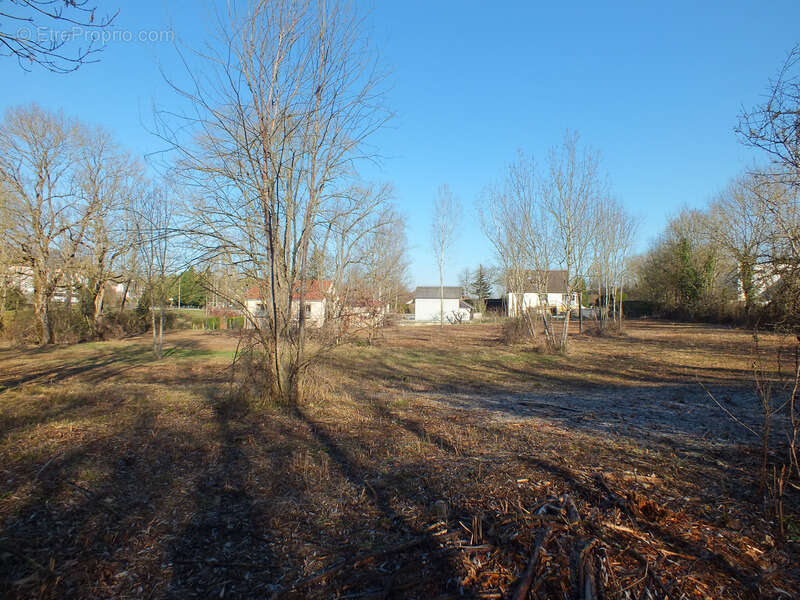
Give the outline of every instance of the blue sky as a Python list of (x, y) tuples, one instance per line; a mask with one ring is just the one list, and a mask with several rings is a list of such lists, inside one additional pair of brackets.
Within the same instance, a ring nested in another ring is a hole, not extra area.
[[(447, 280), (455, 284), (463, 268), (493, 263), (492, 250), (481, 232), (474, 206), (483, 188), (497, 177), (518, 148), (544, 158), (548, 148), (560, 142), (566, 129), (579, 131), (582, 140), (598, 150), (616, 196), (642, 220), (638, 249), (642, 251), (679, 207), (702, 205), (734, 175), (760, 157), (738, 143), (733, 131), (740, 108), (756, 104), (790, 48), (800, 42), (800, 2), (775, 0), (770, 2), (570, 2), (450, 2), (380, 1), (360, 3), (369, 14), (374, 39), (391, 74), (387, 103), (397, 116), (371, 140), (384, 158), (380, 165), (365, 170), (364, 176), (394, 183), (397, 204), (408, 218), (412, 285), (436, 284), (438, 277), (429, 242), (430, 207), (440, 183), (448, 183), (464, 205), (462, 224), (447, 267)], [(33, 101), (107, 127), (137, 155), (153, 152), (161, 146), (146, 130), (154, 101), (167, 108), (174, 102), (158, 70), (174, 71), (170, 43), (112, 42), (97, 62), (68, 75), (21, 71), (13, 60), (0, 60), (0, 109)], [(171, 27), (190, 44), (202, 40), (208, 28), (199, 2), (151, 0), (119, 3), (118, 30), (157, 31)]]

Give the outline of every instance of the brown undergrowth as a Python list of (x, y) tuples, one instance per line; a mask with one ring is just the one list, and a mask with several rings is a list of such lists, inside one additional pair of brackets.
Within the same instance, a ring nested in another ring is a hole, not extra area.
[(748, 362), (744, 332), (718, 328), (631, 322), (624, 337), (574, 336), (569, 354), (555, 357), (501, 344), (499, 326), (401, 327), (389, 330), (378, 345), (341, 347), (313, 373), (307, 401), (293, 410), (231, 401), (227, 366), (236, 341), (224, 333), (185, 332), (172, 336), (166, 360), (150, 361), (145, 339), (0, 355), (0, 595), (10, 598), (510, 598), (529, 573), (530, 598), (732, 598), (793, 597), (800, 584), (796, 543), (776, 544), (774, 523), (766, 521), (757, 488), (757, 450), (704, 404), (693, 378), (729, 391), (731, 401), (746, 402)]

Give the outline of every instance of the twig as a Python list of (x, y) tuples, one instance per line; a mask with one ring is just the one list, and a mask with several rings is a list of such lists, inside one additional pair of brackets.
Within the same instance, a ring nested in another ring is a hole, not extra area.
[(37, 472), (33, 480), (34, 482), (37, 481), (42, 472), (57, 458), (63, 454), (59, 452), (50, 458)]
[(717, 406), (723, 410), (732, 420), (746, 429), (759, 439), (762, 439), (762, 435), (757, 432), (752, 428), (743, 422), (719, 402), (703, 383), (700, 381), (699, 376), (695, 375), (697, 382)]
[(123, 515), (103, 502), (98, 499), (97, 495), (76, 483), (69, 480), (65, 480), (66, 483), (72, 486), (79, 491), (89, 500), (93, 501), (101, 508), (107, 512), (123, 520)]
[(536, 542), (530, 559), (525, 570), (522, 575), (518, 586), (511, 600), (524, 600), (528, 595), (535, 572), (536, 563), (543, 547), (546, 543), (553, 529), (549, 526)]

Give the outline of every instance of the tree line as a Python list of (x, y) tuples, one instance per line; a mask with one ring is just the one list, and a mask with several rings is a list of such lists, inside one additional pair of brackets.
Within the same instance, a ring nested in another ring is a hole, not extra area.
[[(292, 402), (301, 395), (303, 374), (317, 355), (355, 330), (379, 323), (406, 285), (406, 242), (403, 218), (394, 207), (392, 185), (365, 181), (359, 175), (359, 164), (376, 158), (366, 141), (392, 116), (383, 104), (384, 76), (360, 15), (351, 6), (286, 0), (227, 6), (217, 19), (216, 46), (194, 50), (176, 46), (187, 72), (168, 80), (184, 110), (155, 110), (155, 133), (169, 146), (164, 162), (146, 167), (119, 146), (108, 132), (34, 105), (8, 110), (0, 126), (0, 186), (3, 264), (31, 275), (39, 343), (55, 343), (54, 299), (73, 278), (88, 292), (93, 310), (88, 322), (99, 332), (106, 317), (103, 297), (110, 281), (124, 283), (123, 306), (129, 285), (142, 285), (156, 356), (161, 353), (166, 307), (174, 300), (176, 276), (192, 264), (201, 272), (203, 289), (226, 307), (245, 310), (247, 290), (256, 289), (258, 311), (243, 311), (249, 323), (248, 355), (263, 378), (261, 395)], [(315, 280), (330, 298), (324, 328), (310, 333), (304, 307)]]
[[(581, 294), (592, 289), (603, 299), (598, 313), (604, 327), (616, 320), (615, 299), (620, 297), (628, 273), (627, 268), (635, 237), (637, 221), (614, 196), (601, 170), (599, 152), (581, 143), (577, 133), (567, 132), (561, 144), (551, 149), (542, 166), (533, 157), (519, 150), (515, 160), (507, 165), (497, 182), (487, 187), (480, 202), (480, 214), (483, 230), (494, 249), (503, 288), (508, 291), (508, 301), (518, 318), (526, 324), (529, 336), (536, 338), (539, 322), (548, 347), (563, 351), (567, 349), (570, 318), (574, 310), (572, 298), (577, 298), (578, 311), (582, 308)], [(524, 293), (547, 294), (552, 286), (550, 272), (554, 269), (564, 270), (564, 316), (560, 333), (556, 332), (545, 303), (523, 304)]]
[(800, 153), (800, 47), (794, 47), (768, 88), (765, 103), (741, 113), (736, 131), (741, 142), (762, 151), (767, 160), (764, 164), (743, 170), (702, 208), (685, 209), (672, 219), (648, 252), (638, 259), (635, 270), (637, 294), (652, 303), (657, 313), (669, 316), (706, 320), (719, 320), (796, 327), (800, 322)]

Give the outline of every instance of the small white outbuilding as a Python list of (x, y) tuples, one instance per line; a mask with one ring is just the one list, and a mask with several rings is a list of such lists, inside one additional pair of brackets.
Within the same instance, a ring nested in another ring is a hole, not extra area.
[(445, 321), (450, 323), (469, 321), (471, 317), (471, 307), (462, 301), (462, 288), (457, 286), (446, 286), (442, 289), (438, 286), (420, 286), (414, 290), (414, 321), (440, 321), (440, 315), (443, 314)]

